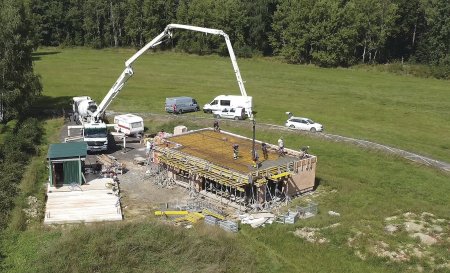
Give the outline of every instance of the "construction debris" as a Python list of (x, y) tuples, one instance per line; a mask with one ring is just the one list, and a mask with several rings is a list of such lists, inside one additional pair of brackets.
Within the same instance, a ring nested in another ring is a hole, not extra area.
[(233, 221), (227, 220), (220, 220), (213, 216), (205, 216), (204, 222), (209, 225), (218, 226), (224, 230), (227, 231), (237, 233), (238, 231), (238, 223)]
[(302, 207), (298, 206), (297, 209), (297, 210), (299, 214), (299, 218), (304, 219), (312, 217), (318, 214), (318, 204), (316, 203), (310, 202), (312, 203), (308, 203), (306, 206)]
[(332, 211), (328, 211), (328, 214), (331, 216), (335, 216), (339, 217), (340, 215), (340, 213)]
[(235, 222), (227, 220), (222, 220), (224, 221), (218, 221), (218, 223), (219, 227), (225, 230), (225, 231), (234, 232), (234, 233), (238, 232), (238, 224)]
[(219, 221), (216, 217), (207, 215), (204, 220), (205, 224), (211, 225), (215, 226), (213, 225), (218, 225), (218, 221)]
[[(116, 174), (123, 174), (126, 165), (120, 162), (113, 156), (109, 155), (102, 154), (96, 156), (97, 160), (97, 164), (101, 164), (101, 173), (102, 173), (104, 177), (112, 177)], [(99, 167), (95, 166), (94, 169)]]
[(287, 224), (293, 224), (297, 221), (299, 217), (298, 218), (299, 213), (296, 211), (288, 211), (285, 215), (279, 216), (276, 221), (280, 223)]
[[(224, 216), (216, 212), (209, 209), (202, 209), (200, 213), (197, 209), (201, 206), (190, 206), (195, 209), (191, 211), (182, 210), (178, 211), (155, 211), (155, 216), (164, 216), (172, 221), (177, 224), (183, 224), (187, 227), (192, 227), (192, 225), (203, 219), (206, 224), (210, 225), (214, 225), (218, 226), (226, 231), (233, 232), (238, 232), (238, 225), (235, 221), (225, 220)], [(192, 205), (193, 203), (189, 203)], [(165, 205), (168, 206), (168, 204)]]
[(268, 212), (262, 212), (264, 213), (245, 214), (239, 215), (242, 224), (250, 224), (253, 228), (257, 228), (258, 227), (263, 226), (266, 224), (272, 224), (273, 222), (276, 217), (276, 215)]

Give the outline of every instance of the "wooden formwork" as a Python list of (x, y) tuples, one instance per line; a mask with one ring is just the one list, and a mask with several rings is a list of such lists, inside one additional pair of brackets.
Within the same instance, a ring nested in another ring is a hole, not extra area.
[[(195, 179), (204, 178), (235, 189), (244, 193), (249, 186), (264, 187), (269, 181), (275, 183), (282, 182), (292, 188), (285, 191), (293, 194), (312, 189), (314, 185), (316, 157), (311, 155), (306, 158), (300, 158), (300, 153), (289, 149), (287, 156), (279, 157), (275, 145), (269, 145), (269, 153), (267, 161), (262, 158), (261, 142), (255, 141), (255, 148), (260, 155), (260, 164), (258, 169), (253, 168), (252, 153), (253, 140), (226, 132), (217, 132), (210, 129), (203, 129), (167, 138), (163, 144), (155, 146), (155, 161), (164, 163), (176, 171), (186, 172)], [(233, 144), (239, 144), (239, 159), (233, 159)]]
[[(175, 136), (168, 139), (168, 141), (182, 145), (177, 150), (196, 157), (207, 160), (214, 164), (245, 174), (250, 172), (253, 170), (252, 163), (252, 141), (246, 138), (240, 137), (224, 132), (216, 132), (212, 130), (201, 130), (193, 132)], [(237, 160), (233, 159), (233, 144), (239, 144), (239, 156)], [(269, 151), (269, 160), (275, 160), (279, 157), (274, 150)], [(261, 158), (262, 156), (261, 147), (260, 142), (256, 143), (256, 148)]]

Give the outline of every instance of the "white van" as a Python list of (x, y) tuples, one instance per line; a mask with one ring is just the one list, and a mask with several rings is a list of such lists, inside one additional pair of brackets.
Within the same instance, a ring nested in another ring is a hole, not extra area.
[(214, 118), (225, 118), (237, 120), (242, 120), (246, 118), (245, 109), (240, 107), (235, 107), (237, 108), (231, 108), (225, 109), (221, 111), (220, 110), (214, 111), (213, 110), (213, 114)]
[(126, 135), (136, 135), (136, 136), (143, 133), (144, 131), (144, 126), (142, 117), (136, 116), (138, 115), (129, 114), (125, 114), (123, 115), (118, 115), (114, 117), (114, 127), (117, 132), (121, 132), (125, 134)]
[(252, 103), (252, 96), (224, 95), (219, 95), (215, 99), (208, 104), (204, 104), (203, 111), (206, 113), (211, 113), (214, 111), (222, 111), (225, 109), (235, 108), (239, 107), (244, 108), (247, 116), (252, 116), (251, 110), (253, 106)]

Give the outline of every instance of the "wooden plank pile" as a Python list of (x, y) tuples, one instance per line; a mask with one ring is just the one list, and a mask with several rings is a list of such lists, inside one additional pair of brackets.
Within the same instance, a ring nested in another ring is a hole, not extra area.
[(113, 174), (123, 174), (123, 172), (125, 168), (125, 164), (118, 161), (115, 157), (108, 155), (100, 154), (102, 155), (97, 155), (97, 160), (102, 166), (102, 174), (108, 175)]

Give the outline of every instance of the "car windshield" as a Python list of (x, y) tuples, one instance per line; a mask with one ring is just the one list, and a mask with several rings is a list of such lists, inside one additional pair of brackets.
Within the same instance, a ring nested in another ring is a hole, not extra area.
[(307, 122), (311, 124), (316, 123), (310, 119), (306, 119)]
[(90, 138), (102, 138), (107, 137), (107, 129), (105, 128), (86, 128), (84, 131), (84, 136)]

